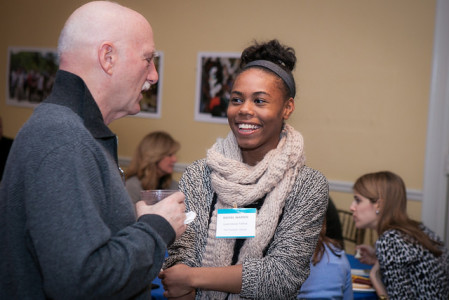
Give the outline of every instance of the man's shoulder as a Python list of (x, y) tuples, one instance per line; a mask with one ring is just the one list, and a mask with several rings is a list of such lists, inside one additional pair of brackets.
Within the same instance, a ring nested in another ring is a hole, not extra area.
[(77, 129), (84, 128), (83, 122), (81, 118), (69, 108), (64, 106), (55, 104), (43, 103), (37, 107), (32, 115), (22, 128), (21, 131), (27, 131), (36, 132), (43, 131), (49, 134), (57, 133), (63, 131), (69, 130), (73, 132)]
[(50, 104), (43, 103), (37, 107), (29, 119), (20, 130), (15, 139), (15, 143), (23, 149), (27, 147), (34, 147), (42, 150), (57, 147), (63, 144), (67, 144), (85, 140), (90, 135), (89, 131), (85, 127), (81, 118), (68, 108), (60, 105)]

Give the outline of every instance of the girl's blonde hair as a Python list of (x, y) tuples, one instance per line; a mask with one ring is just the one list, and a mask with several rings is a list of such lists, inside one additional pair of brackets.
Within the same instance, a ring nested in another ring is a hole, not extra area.
[(137, 176), (141, 183), (143, 189), (147, 190), (150, 189), (169, 189), (172, 179), (172, 174), (167, 174), (159, 178), (157, 173), (158, 167), (158, 163), (166, 156), (174, 155), (180, 148), (180, 144), (171, 137), (168, 133), (161, 131), (155, 131), (145, 136), (138, 146), (131, 161), (130, 166), (127, 168), (125, 177), (127, 179), (133, 176)]

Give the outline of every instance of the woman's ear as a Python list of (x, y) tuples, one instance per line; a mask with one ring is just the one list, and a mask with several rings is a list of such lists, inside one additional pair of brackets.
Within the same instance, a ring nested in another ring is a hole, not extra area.
[(383, 206), (383, 199), (379, 198), (374, 204), (375, 210), (376, 208), (376, 214), (380, 214), (378, 213), (377, 212), (380, 212), (382, 210)]
[(103, 42), (98, 51), (98, 56), (99, 62), (101, 66), (104, 71), (105, 72), (110, 75), (112, 74), (112, 69), (115, 62), (115, 58), (114, 47), (111, 42)]
[(284, 106), (283, 119), (286, 120), (290, 117), (291, 113), (294, 111), (295, 107), (294, 99), (291, 97), (285, 102)]

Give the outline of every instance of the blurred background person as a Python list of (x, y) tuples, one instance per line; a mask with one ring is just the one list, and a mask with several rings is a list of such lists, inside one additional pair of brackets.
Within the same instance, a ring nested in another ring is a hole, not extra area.
[(134, 203), (140, 200), (140, 191), (145, 190), (163, 189), (178, 190), (178, 182), (172, 179), (172, 175), (175, 163), (177, 162), (176, 154), (180, 148), (180, 144), (171, 137), (168, 133), (161, 131), (155, 131), (145, 136), (138, 145), (130, 164), (126, 171), (126, 188), (130, 196)]
[(379, 237), (375, 244), (375, 249), (367, 245), (361, 245), (357, 246), (362, 263), (374, 265), (370, 272), (370, 278), (378, 296), (382, 299), (449, 299), (449, 253), (439, 237), (424, 225), (409, 218), (406, 212), (407, 201), (405, 184), (399, 176), (389, 171), (378, 172), (366, 174), (357, 179), (353, 187), (354, 199), (350, 207), (357, 228), (369, 228), (377, 230)]
[(298, 299), (332, 299), (336, 300), (340, 299), (349, 300), (353, 299), (352, 281), (350, 264), (344, 251), (342, 241), (330, 238), (327, 234), (327, 218), (328, 212), (326, 215), (316, 248), (311, 260), (310, 269), (310, 274), (301, 287)]
[(0, 181), (1, 183), (4, 169), (9, 152), (13, 142), (13, 139), (3, 136), (3, 127), (2, 118), (0, 115)]
[(338, 210), (330, 196), (329, 198), (328, 205), (326, 213), (326, 228), (325, 233), (327, 237), (336, 241), (340, 244), (340, 249), (345, 250), (344, 240), (343, 235), (342, 225), (339, 217)]

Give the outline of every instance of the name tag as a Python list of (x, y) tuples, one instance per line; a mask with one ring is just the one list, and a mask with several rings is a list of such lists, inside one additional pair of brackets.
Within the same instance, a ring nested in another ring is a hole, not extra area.
[(256, 220), (256, 216), (257, 210), (254, 208), (234, 208), (230, 209), (217, 209), (217, 223), (216, 238), (248, 238), (255, 237)]

